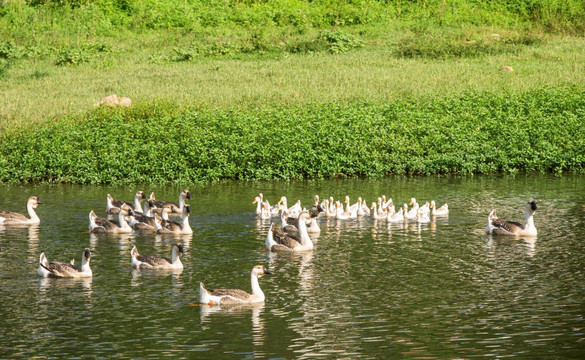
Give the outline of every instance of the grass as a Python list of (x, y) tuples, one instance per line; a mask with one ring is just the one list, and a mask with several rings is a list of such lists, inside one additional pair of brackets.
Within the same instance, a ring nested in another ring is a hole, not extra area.
[[(414, 59), (392, 57), (390, 47), (366, 47), (343, 54), (295, 54), (267, 59), (251, 56), (240, 59), (205, 58), (187, 62), (167, 62), (160, 64), (144, 61), (140, 53), (130, 53), (119, 61), (103, 58), (72, 66), (58, 66), (42, 61), (16, 63), (0, 83), (0, 90), (4, 95), (0, 100), (0, 129), (27, 124), (41, 124), (56, 117), (88, 111), (100, 98), (114, 93), (129, 97), (136, 103), (147, 103), (157, 100), (169, 100), (181, 106), (196, 104), (221, 109), (262, 107), (275, 104), (303, 104), (315, 102), (337, 102), (346, 104), (365, 100), (378, 103), (387, 103), (397, 99), (434, 94), (449, 96), (468, 91), (505, 91), (521, 92), (548, 86), (568, 84), (585, 85), (585, 40), (571, 38), (554, 38), (541, 45), (527, 48), (520, 53), (456, 59)], [(503, 73), (500, 68), (507, 64), (514, 68), (514, 73)]]
[[(89, 183), (214, 181), (220, 179), (293, 178), (393, 174), (470, 173), (532, 171), (583, 171), (582, 135), (574, 120), (583, 118), (582, 90), (585, 86), (585, 6), (577, 0), (467, 2), (462, 0), (411, 2), (277, 0), (268, 2), (245, 1), (171, 0), (162, 3), (154, 0), (78, 1), (13, 0), (0, 6), (0, 152), (0, 182), (68, 182)], [(320, 140), (303, 130), (317, 122), (316, 132), (345, 140), (360, 132), (363, 149), (335, 147), (324, 155), (315, 150)], [(133, 99), (133, 109), (95, 110), (92, 104), (113, 93)], [(288, 146), (270, 143), (266, 147), (240, 145), (249, 137), (263, 144), (265, 140), (249, 130), (250, 125), (266, 138), (277, 137)], [(316, 147), (302, 151), (320, 163), (306, 163), (290, 142), (303, 142), (305, 138)], [(564, 136), (577, 135), (564, 147), (555, 122), (571, 124)], [(519, 132), (520, 138), (497, 142), (498, 128)], [(449, 141), (459, 146), (436, 146), (455, 128)], [(496, 153), (478, 149), (476, 136)], [(387, 136), (361, 129), (373, 124)], [(397, 137), (395, 146), (388, 148), (385, 137)], [(220, 143), (227, 154), (209, 149)], [(538, 150), (540, 154), (518, 150), (525, 146)], [(165, 144), (161, 134), (169, 135), (174, 144)], [(145, 159), (156, 171), (141, 168)], [(296, 129), (294, 134), (273, 119)], [(529, 128), (513, 128), (515, 123), (522, 123)], [(417, 146), (422, 136), (426, 151)], [(514, 72), (502, 71), (502, 66), (511, 66)], [(489, 122), (486, 132), (475, 132)], [(563, 97), (553, 104), (548, 97)]]

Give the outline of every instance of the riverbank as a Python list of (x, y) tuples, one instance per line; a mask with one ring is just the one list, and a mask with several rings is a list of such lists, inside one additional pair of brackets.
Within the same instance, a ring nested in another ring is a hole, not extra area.
[(0, 139), (0, 183), (34, 183), (127, 184), (136, 183), (181, 184), (223, 180), (294, 179), (358, 176), (372, 177), (393, 174), (455, 174), (515, 173), (520, 171), (561, 172), (585, 170), (585, 130), (582, 125), (585, 106), (585, 90), (573, 86), (530, 91), (523, 93), (468, 93), (455, 97), (442, 98), (431, 96), (400, 100), (384, 105), (365, 103), (345, 105), (334, 103), (268, 107), (243, 111), (215, 110), (200, 107), (180, 108), (168, 103), (121, 108), (99, 108), (80, 116), (72, 116), (52, 125), (5, 133)]

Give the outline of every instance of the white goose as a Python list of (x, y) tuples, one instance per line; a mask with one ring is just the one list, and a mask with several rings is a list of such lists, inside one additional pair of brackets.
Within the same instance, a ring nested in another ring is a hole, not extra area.
[(160, 220), (169, 220), (168, 214), (172, 211), (170, 206), (166, 207), (167, 211), (162, 211), (160, 216), (152, 211), (154, 207), (152, 200), (146, 200), (144, 207), (144, 213), (133, 213), (129, 218), (128, 224), (136, 231), (151, 231), (155, 230), (156, 225), (155, 220), (156, 217), (160, 217)]
[(391, 213), (389, 212), (387, 217), (387, 221), (396, 223), (398, 222), (402, 222), (405, 220), (404, 215), (403, 208), (400, 208), (398, 212)]
[(255, 197), (252, 203), (255, 204), (256, 204), (256, 211), (255, 211), (257, 216), (260, 217), (262, 210), (263, 199), (263, 195), (261, 192), (259, 195)]
[(132, 215), (133, 213), (131, 209), (122, 208), (118, 214), (118, 220), (119, 224), (114, 223), (114, 222), (104, 218), (97, 216), (93, 210), (89, 214), (89, 232), (96, 233), (114, 233), (123, 234), (132, 233), (133, 229), (126, 220), (126, 215)]
[(265, 242), (267, 250), (274, 251), (291, 251), (293, 252), (313, 250), (313, 243), (308, 234), (306, 222), (309, 217), (309, 211), (304, 210), (299, 214), (298, 223), (299, 238), (285, 234), (282, 230), (275, 228), (274, 224), (271, 224)]
[(19, 225), (38, 224), (40, 223), (40, 219), (34, 210), (41, 202), (38, 196), (30, 196), (27, 200), (26, 206), (28, 214), (31, 218), (28, 218), (24, 215), (19, 213), (4, 211), (0, 211), (0, 224), (5, 225)]
[[(185, 205), (182, 214), (182, 221), (178, 222), (166, 220), (159, 221), (159, 220), (155, 218), (155, 228), (157, 233), (166, 233), (181, 234), (183, 235), (188, 234), (192, 234), (193, 232), (189, 222), (189, 216), (191, 212), (190, 205)], [(169, 211), (168, 207), (162, 210)]]
[(139, 269), (158, 270), (162, 270), (183, 269), (183, 265), (180, 259), (180, 255), (184, 253), (184, 249), (182, 244), (178, 243), (173, 245), (171, 252), (171, 258), (154, 256), (142, 255), (139, 254), (135, 245), (131, 251), (131, 266)]
[(338, 201), (336, 201), (335, 205), (336, 209), (336, 213), (335, 218), (341, 220), (345, 220), (352, 219), (352, 213), (348, 212), (349, 211), (344, 211), (342, 206), (340, 202)]
[(39, 266), (37, 270), (38, 275), (42, 277), (67, 278), (83, 278), (92, 277), (92, 271), (89, 264), (91, 255), (90, 253), (90, 249), (87, 248), (83, 251), (81, 263), (81, 267), (76, 266), (71, 263), (55, 262), (49, 262), (44, 252), (40, 254), (39, 262)]
[(256, 265), (251, 269), (250, 276), (252, 293), (251, 294), (239, 289), (225, 289), (207, 290), (202, 282), (200, 282), (200, 286), (199, 303), (203, 304), (207, 304), (211, 306), (216, 305), (222, 305), (254, 303), (264, 302), (265, 296), (259, 285), (258, 278), (259, 277), (266, 274), (271, 274), (271, 272), (261, 265)]
[(372, 217), (376, 220), (386, 220), (388, 215), (387, 212), (382, 209), (382, 206), (378, 207), (379, 203), (381, 206), (381, 199), (379, 199), (378, 204), (376, 202), (372, 202), (371, 208), (373, 211)]
[[(410, 210), (408, 209), (408, 205), (405, 203), (404, 203), (402, 208), (403, 210), (404, 221), (409, 221), (416, 220), (418, 215), (417, 213), (418, 209), (418, 207), (414, 207)], [(414, 208), (414, 213), (413, 211)]]
[(448, 204), (443, 204), (441, 207), (437, 208), (434, 200), (433, 199), (430, 203), (431, 215), (434, 216), (448, 216), (449, 213)]
[(488, 217), (488, 224), (486, 227), (486, 233), (496, 235), (534, 236), (537, 236), (537, 230), (534, 224), (533, 216), (537, 209), (536, 201), (531, 201), (526, 204), (525, 211), (526, 223), (522, 224), (518, 222), (501, 220), (496, 215), (496, 211), (495, 209), (491, 211)]
[(417, 212), (417, 222), (420, 223), (428, 223), (431, 221), (428, 214), (423, 208), (424, 207), (420, 207)]

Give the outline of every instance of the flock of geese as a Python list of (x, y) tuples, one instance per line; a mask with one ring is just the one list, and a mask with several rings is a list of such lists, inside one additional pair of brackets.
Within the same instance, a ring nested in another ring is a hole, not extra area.
[[(369, 206), (360, 198), (352, 205), (347, 195), (344, 200), (344, 205), (331, 197), (322, 201), (315, 195), (313, 205), (308, 209), (302, 207), (300, 200), (290, 207), (285, 196), (281, 197), (277, 204), (272, 207), (261, 193), (252, 201), (256, 204), (256, 214), (258, 218), (271, 221), (265, 241), (267, 251), (301, 252), (313, 250), (313, 244), (310, 234), (321, 233), (317, 219), (322, 216), (342, 220), (356, 219), (360, 217), (369, 216), (376, 220), (384, 220), (388, 222), (409, 222), (428, 223), (431, 217), (448, 217), (449, 209), (447, 203), (437, 208), (434, 200), (420, 205), (413, 197), (408, 204), (404, 203), (397, 211), (392, 199), (381, 196)], [(147, 231), (156, 233), (189, 234), (193, 232), (189, 224), (190, 206), (185, 202), (192, 199), (189, 190), (183, 190), (179, 196), (179, 203), (156, 200), (154, 193), (147, 199), (143, 191), (136, 192), (133, 202), (117, 201), (107, 194), (106, 213), (117, 216), (117, 221), (97, 216), (93, 210), (89, 213), (89, 231), (93, 233), (111, 233), (118, 234)], [(265, 296), (259, 285), (258, 277), (272, 273), (262, 265), (257, 265), (252, 268), (250, 275), (252, 293), (237, 289), (223, 289), (209, 290), (200, 282), (199, 303), (211, 305), (242, 304), (264, 302)], [(40, 277), (65, 278), (80, 278), (93, 277), (90, 265), (91, 251), (87, 248), (82, 252), (81, 266), (76, 266), (73, 259), (69, 263), (49, 261), (43, 252), (40, 256), (37, 272)], [(537, 208), (536, 201), (530, 201), (525, 206), (526, 223), (498, 219), (495, 209), (490, 212), (485, 232), (494, 235), (537, 236), (533, 216)], [(140, 255), (135, 245), (131, 251), (131, 264), (133, 268), (155, 270), (183, 269), (180, 256), (185, 252), (181, 243), (173, 244), (170, 258), (156, 256)], [(26, 206), (29, 217), (19, 213), (4, 211), (0, 211), (0, 225), (16, 225), (39, 224), (40, 220), (35, 210), (41, 202), (38, 196), (30, 196), (27, 200)], [(180, 221), (169, 220), (169, 215), (180, 216)], [(280, 218), (280, 226), (276, 226), (273, 218)]]

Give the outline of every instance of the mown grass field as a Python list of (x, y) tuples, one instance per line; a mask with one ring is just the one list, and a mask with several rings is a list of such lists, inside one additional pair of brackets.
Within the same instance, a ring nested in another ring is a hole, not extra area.
[[(167, 1), (27, 1), (15, 0), (0, 7), (0, 182), (141, 183), (145, 182), (172, 183), (234, 179), (301, 178), (339, 176), (380, 176), (394, 174), (476, 173), (530, 171), (562, 172), (584, 170), (585, 137), (579, 126), (584, 119), (583, 92), (585, 85), (585, 8), (579, 1), (555, 2), (504, 1), (476, 4), (458, 0), (417, 3), (362, 1), (299, 1)], [(94, 109), (93, 103), (113, 93), (133, 99), (132, 109)], [(310, 159), (299, 158), (299, 143), (312, 145), (304, 150)], [(159, 164), (148, 172), (141, 164)], [(502, 70), (503, 66), (512, 66), (512, 72)]]

